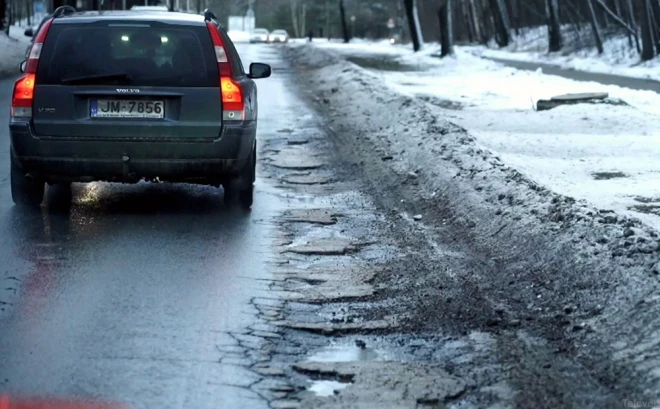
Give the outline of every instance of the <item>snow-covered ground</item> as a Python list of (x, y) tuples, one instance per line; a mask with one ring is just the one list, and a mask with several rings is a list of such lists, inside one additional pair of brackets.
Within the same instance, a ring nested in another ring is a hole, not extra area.
[[(519, 36), (514, 36), (511, 45), (503, 49), (498, 49), (494, 43), (487, 46), (466, 46), (460, 48), (474, 55), (488, 57), (521, 61), (538, 62), (584, 71), (649, 79), (660, 80), (660, 59), (658, 58), (642, 63), (639, 54), (633, 45), (631, 49), (628, 37), (622, 35), (607, 39), (604, 43), (604, 53), (600, 56), (595, 47), (586, 47), (575, 50), (571, 49), (566, 52), (548, 53), (548, 38), (546, 26), (523, 30)], [(591, 35), (587, 29), (579, 35), (586, 37)], [(573, 32), (564, 27), (564, 32), (569, 34)]]
[(20, 73), (18, 66), (25, 58), (25, 53), (30, 41), (30, 38), (25, 36), (24, 32), (28, 25), (24, 22), (21, 24), (15, 25), (10, 27), (9, 37), (4, 32), (0, 33), (0, 78), (12, 75), (17, 75)]
[[(477, 138), (478, 143), (533, 180), (563, 195), (586, 200), (601, 209), (610, 209), (637, 218), (660, 230), (660, 95), (650, 91), (639, 91), (593, 83), (578, 82), (536, 72), (521, 71), (475, 57), (459, 48), (455, 58), (438, 59), (430, 56), (438, 50), (429, 44), (423, 52), (415, 54), (407, 47), (378, 43), (341, 44), (337, 42), (317, 41), (314, 46), (340, 53), (361, 66), (370, 68), (391, 88), (401, 93), (422, 98), (436, 107), (438, 115), (462, 126)], [(537, 100), (559, 94), (581, 92), (608, 92), (611, 98), (624, 99), (630, 106), (599, 105), (585, 104), (561, 107), (547, 111), (537, 112), (532, 107)]]

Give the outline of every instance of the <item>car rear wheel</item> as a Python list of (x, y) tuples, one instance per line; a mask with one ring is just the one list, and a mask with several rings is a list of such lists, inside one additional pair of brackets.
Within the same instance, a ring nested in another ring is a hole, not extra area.
[[(250, 209), (253, 203), (254, 189), (254, 183), (256, 180), (256, 143), (252, 151), (250, 162), (236, 179), (223, 185), (224, 191), (224, 199), (225, 205), (230, 206), (234, 204), (237, 201), (240, 207), (246, 210)], [(236, 182), (242, 182), (243, 186), (242, 186)]]
[(21, 169), (17, 164), (12, 154), (10, 160), (10, 178), (12, 199), (17, 206), (28, 207), (34, 208), (39, 207), (43, 200), (45, 188), (45, 183), (43, 179), (39, 179), (37, 178), (29, 180)]

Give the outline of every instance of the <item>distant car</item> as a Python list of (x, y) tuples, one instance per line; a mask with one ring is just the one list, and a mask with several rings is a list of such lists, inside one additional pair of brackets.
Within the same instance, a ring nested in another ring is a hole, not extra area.
[(237, 43), (246, 43), (250, 41), (251, 37), (249, 33), (245, 31), (239, 30), (234, 30), (232, 31), (228, 31), (227, 33), (232, 42)]
[(258, 113), (256, 79), (270, 77), (271, 69), (268, 64), (252, 63), (247, 73), (234, 45), (211, 11), (202, 16), (196, 14), (149, 12), (139, 13), (106, 11), (78, 12), (69, 5), (57, 9), (38, 32), (28, 59), (21, 64), (22, 77), (15, 82), (12, 94), (9, 125), (10, 180), (12, 199), (17, 206), (39, 207), (43, 200), (46, 183), (68, 186), (73, 182), (107, 181), (129, 183), (144, 181), (198, 184), (223, 187), (225, 203), (248, 209), (252, 206), (256, 163)]
[(130, 10), (133, 11), (155, 11), (168, 12), (169, 10), (167, 6), (132, 6)]
[(269, 40), (267, 40), (271, 43), (287, 43), (289, 39), (289, 37), (288, 33), (284, 30), (274, 30), (269, 36)]
[(253, 32), (252, 36), (250, 40), (250, 43), (266, 43), (268, 42), (269, 32), (268, 30), (262, 28), (258, 28), (253, 31)]
[(396, 44), (400, 44), (401, 42), (401, 36), (398, 34), (392, 34), (389, 39), (389, 43), (393, 45)]

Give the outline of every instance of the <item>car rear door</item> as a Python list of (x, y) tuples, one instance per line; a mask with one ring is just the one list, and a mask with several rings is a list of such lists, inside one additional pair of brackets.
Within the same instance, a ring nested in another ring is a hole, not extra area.
[(219, 84), (218, 67), (212, 42), (206, 27), (200, 20), (199, 24), (141, 20), (87, 19), (63, 18), (54, 22), (49, 31), (42, 51), (37, 72), (33, 112), (33, 124), (36, 134), (50, 137), (156, 139), (216, 139), (222, 133), (222, 105)]

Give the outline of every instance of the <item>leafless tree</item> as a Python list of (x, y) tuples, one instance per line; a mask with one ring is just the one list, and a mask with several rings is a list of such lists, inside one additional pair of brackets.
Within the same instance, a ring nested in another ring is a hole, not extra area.
[(595, 10), (593, 4), (594, 0), (587, 0), (588, 8), (589, 6), (590, 21), (594, 38), (599, 55), (600, 54), (604, 53), (604, 49), (601, 32), (599, 24)]
[(561, 30), (561, 26), (559, 20), (559, 9), (558, 0), (546, 0), (546, 10), (548, 21), (549, 52), (557, 52), (561, 50), (563, 43)]
[(423, 44), (423, 40), (418, 11), (417, 4), (417, 0), (404, 0), (404, 5), (408, 22), (408, 24), (412, 42), (413, 42), (413, 48), (415, 52), (421, 50)]
[(453, 9), (452, 4), (453, 4), (452, 0), (440, 0), (440, 6), (438, 10), (440, 29), (441, 56), (443, 57), (448, 56), (453, 54), (453, 14), (452, 16)]
[(348, 43), (350, 41), (350, 37), (347, 23), (346, 18), (346, 14), (345, 9), (344, 0), (339, 0), (340, 17), (341, 21), (342, 32), (344, 41), (344, 43)]
[(7, 7), (7, 1), (5, 0), (0, 0), (0, 30), (4, 30), (8, 29)]
[(651, 5), (651, 0), (638, 0), (638, 7), (640, 14), (641, 38), (641, 59), (645, 61), (653, 59), (656, 55), (655, 40), (653, 13)]
[(505, 47), (509, 45), (511, 32), (511, 26), (506, 6), (503, 0), (490, 0), (490, 6), (494, 21), (496, 32), (496, 41), (500, 47)]

